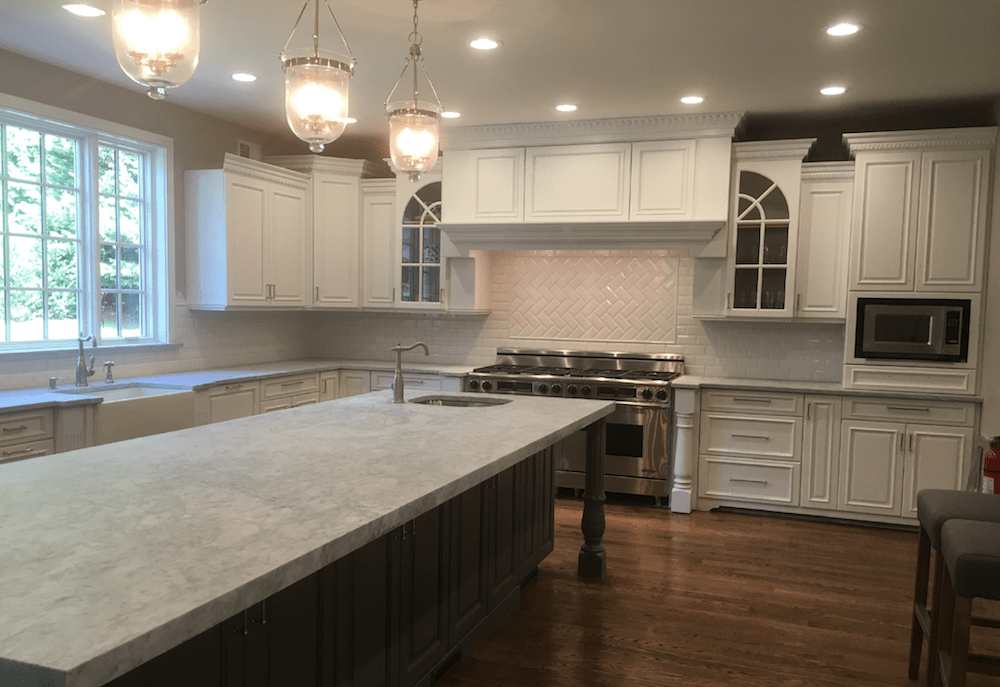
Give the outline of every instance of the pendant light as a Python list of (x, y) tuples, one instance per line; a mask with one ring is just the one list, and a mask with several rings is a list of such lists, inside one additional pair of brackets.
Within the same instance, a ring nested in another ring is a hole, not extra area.
[(328, 0), (324, 0), (349, 56), (349, 63), (344, 56), (319, 48), (319, 0), (315, 0), (314, 25), (311, 49), (288, 51), (288, 45), (311, 0), (306, 1), (280, 56), (285, 77), (285, 107), (288, 124), (295, 135), (309, 144), (309, 151), (320, 154), (325, 145), (337, 139), (345, 131), (348, 114), (348, 83), (353, 74), (356, 61), (329, 4)]
[(136, 82), (148, 87), (148, 95), (156, 101), (166, 98), (166, 90), (183, 84), (193, 75), (198, 63), (200, 44), (200, 7), (206, 0), (115, 0), (112, 20), (112, 38), (117, 60), (127, 75)]
[[(418, 181), (421, 173), (433, 168), (438, 156), (439, 140), (439, 125), (443, 108), (424, 65), (421, 50), (422, 37), (418, 30), (418, 0), (414, 0), (413, 31), (409, 34), (410, 50), (403, 71), (386, 100), (385, 107), (390, 129), (389, 136), (389, 150), (393, 165), (400, 171), (409, 172), (410, 181)], [(390, 103), (393, 94), (410, 67), (413, 72), (412, 82), (413, 90), (412, 99)], [(418, 65), (423, 71), (436, 103), (419, 100), (418, 83)]]

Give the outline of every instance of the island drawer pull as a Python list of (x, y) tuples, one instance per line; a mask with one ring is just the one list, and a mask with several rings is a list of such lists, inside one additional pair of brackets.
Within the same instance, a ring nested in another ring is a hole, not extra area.
[(24, 455), (32, 453), (36, 450), (33, 446), (25, 449), (10, 451), (3, 451), (1, 455), (4, 457), (7, 457), (17, 455)]
[(240, 389), (244, 387), (244, 384), (240, 383), (241, 384), (229, 385), (225, 385), (224, 389), (227, 390), (233, 390)]
[(911, 411), (926, 413), (931, 412), (931, 408), (927, 407), (920, 407), (898, 406), (887, 406), (887, 410), (894, 411), (904, 411), (902, 412)]
[(6, 427), (2, 428), (2, 432), (9, 433), (27, 430), (28, 429), (28, 425), (23, 424), (17, 427)]
[(298, 380), (298, 381), (282, 383), (281, 385), (282, 387), (297, 386), (301, 385), (305, 382), (302, 380)]
[(768, 441), (771, 439), (768, 435), (759, 435), (737, 434), (733, 434), (730, 435), (734, 438), (740, 438), (757, 440)]
[(756, 479), (734, 478), (730, 478), (730, 482), (750, 483), (767, 485), (768, 481), (766, 480)]
[(768, 398), (744, 397), (733, 397), (733, 402), (739, 402), (762, 403), (768, 404), (772, 403), (772, 399)]

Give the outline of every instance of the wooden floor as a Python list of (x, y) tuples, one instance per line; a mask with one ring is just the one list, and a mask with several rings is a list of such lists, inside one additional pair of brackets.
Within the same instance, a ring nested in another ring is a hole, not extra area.
[[(540, 567), (538, 578), (524, 589), (520, 608), (484, 643), (440, 680), (437, 687), (480, 687), (486, 685), (648, 687), (652, 685), (806, 687), (915, 686), (921, 684), (906, 677), (913, 578), (917, 533), (733, 513), (699, 512), (683, 516), (646, 506), (608, 504), (606, 511), (607, 578), (597, 582), (576, 578), (582, 503), (561, 498), (556, 505), (555, 550)], [(1000, 653), (1000, 640), (973, 635), (973, 646)], [(1000, 678), (970, 674), (969, 686), (1000, 685)]]

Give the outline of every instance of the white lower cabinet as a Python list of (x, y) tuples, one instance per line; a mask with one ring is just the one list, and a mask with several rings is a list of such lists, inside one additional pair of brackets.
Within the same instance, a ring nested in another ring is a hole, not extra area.
[(370, 372), (366, 370), (341, 370), (339, 384), (339, 398), (347, 397), (367, 393), (371, 391), (371, 379)]
[[(436, 374), (414, 373), (403, 373), (404, 390), (407, 394), (418, 393), (422, 391), (440, 391), (442, 387), (440, 376)], [(372, 371), (371, 376), (371, 391), (391, 389), (395, 372), (388, 372)]]
[(802, 443), (802, 463), (801, 506), (806, 507), (829, 509), (836, 509), (840, 458), (841, 398), (836, 396), (805, 395), (805, 418)]
[(319, 398), (320, 402), (332, 400), (339, 398), (341, 373), (340, 370), (329, 371), (321, 372), (319, 376)]
[(240, 418), (255, 415), (259, 412), (260, 383), (256, 381), (216, 385), (208, 389), (197, 392), (195, 403), (195, 419), (196, 425), (201, 425)]
[(318, 403), (320, 399), (320, 379), (318, 373), (296, 375), (261, 381), (261, 399), (259, 407), (260, 413)]

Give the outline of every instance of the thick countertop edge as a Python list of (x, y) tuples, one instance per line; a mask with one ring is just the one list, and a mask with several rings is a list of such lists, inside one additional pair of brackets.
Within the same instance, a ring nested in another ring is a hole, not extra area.
[[(27, 664), (0, 657), (0, 687), (99, 687), (230, 618), (238, 613), (318, 571), (411, 520), (507, 469), (545, 448), (550, 446), (612, 413), (616, 406), (614, 402), (586, 401), (596, 407), (587, 415), (496, 460), (416, 498), (393, 511), (359, 526), (350, 532), (330, 541), (159, 626), (134, 637), (75, 667), (65, 670)], [(30, 681), (7, 682), (10, 667), (27, 668)]]
[(722, 388), (792, 393), (808, 393), (849, 396), (905, 398), (920, 400), (952, 401), (982, 404), (983, 398), (977, 395), (933, 392), (909, 391), (897, 389), (860, 389), (846, 387), (839, 383), (743, 378), (730, 378), (683, 375), (670, 382), (674, 389)]

